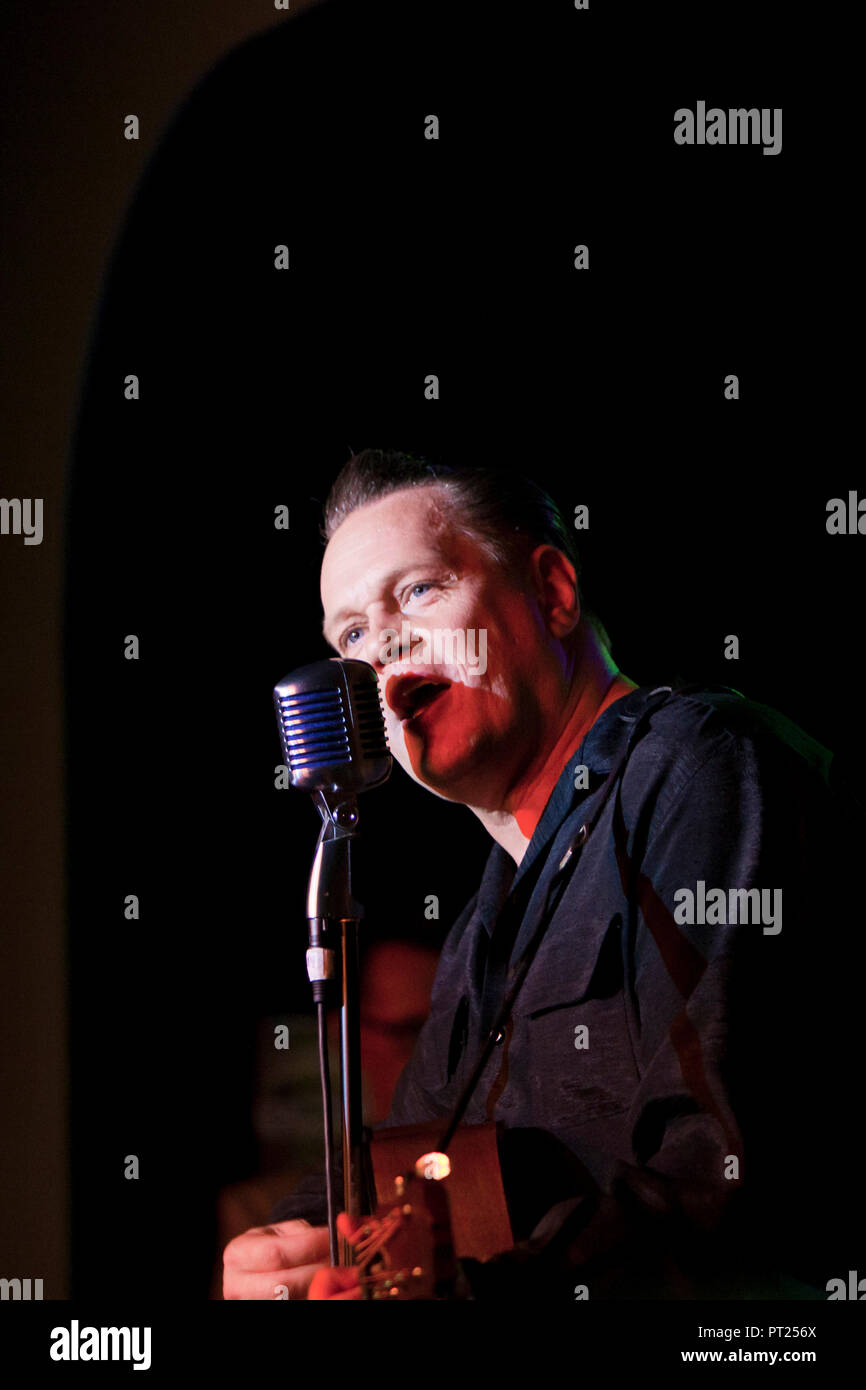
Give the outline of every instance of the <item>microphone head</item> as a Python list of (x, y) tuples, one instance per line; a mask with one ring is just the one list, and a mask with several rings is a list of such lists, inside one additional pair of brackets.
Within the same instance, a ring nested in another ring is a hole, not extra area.
[(388, 778), (392, 765), (376, 671), (367, 662), (330, 658), (297, 669), (278, 683), (273, 692), (284, 761), (293, 785), (309, 792), (325, 791), (357, 793), (380, 784)]

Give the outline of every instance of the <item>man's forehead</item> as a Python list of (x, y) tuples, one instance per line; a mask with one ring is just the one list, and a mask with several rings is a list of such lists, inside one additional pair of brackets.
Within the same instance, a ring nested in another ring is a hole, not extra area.
[(402, 492), (381, 500), (391, 506), (371, 504), (352, 513), (334, 534), (326, 549), (322, 565), (322, 605), (356, 603), (373, 592), (389, 586), (404, 569), (417, 563), (454, 562), (466, 551), (466, 537), (457, 524), (444, 514), (432, 490), (425, 488), (413, 493)]

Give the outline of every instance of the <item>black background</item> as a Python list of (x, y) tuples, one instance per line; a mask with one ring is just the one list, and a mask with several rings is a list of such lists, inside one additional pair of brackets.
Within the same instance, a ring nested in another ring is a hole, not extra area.
[[(318, 821), (308, 799), (272, 786), (279, 753), (271, 688), (290, 669), (324, 655), (318, 589), (320, 503), (349, 453), (375, 446), (526, 469), (555, 495), (567, 516), (587, 504), (590, 529), (579, 534), (585, 594), (608, 627), (619, 668), (640, 684), (682, 677), (724, 682), (782, 711), (856, 766), (862, 539), (826, 535), (826, 502), (859, 485), (838, 421), (851, 373), (831, 328), (846, 246), (830, 158), (832, 137), (796, 67), (804, 36), (788, 8), (692, 7), (537, 6), (518, 17), (496, 6), (327, 4), (233, 51), (186, 101), (143, 180), (112, 263), (81, 396), (68, 507), (67, 669), (72, 1000), (73, 1296), (102, 1296), (110, 1289), (120, 1227), (138, 1233), (124, 1291), (181, 1299), (206, 1297), (215, 1192), (255, 1165), (249, 1106), (256, 1019), (307, 1004), (303, 894)], [(426, 795), (399, 771), (364, 803), (367, 929), (425, 933), (424, 897), (437, 893), (445, 926), (474, 891), (487, 840), (469, 812)], [(673, 112), (707, 105), (784, 108), (783, 149), (675, 146)], [(146, 1238), (156, 1228), (183, 1231), (183, 1256), (166, 1282), (164, 1241)], [(125, 1182), (116, 1154), (138, 1153), (148, 1181)], [(126, 894), (140, 894), (141, 921), (123, 919)], [(124, 377), (140, 376), (141, 400), (124, 400)], [(123, 659), (124, 637), (140, 637), (141, 660)], [(274, 246), (289, 245), (290, 270), (274, 270)], [(573, 269), (576, 244), (589, 245), (590, 270)], [(439, 375), (441, 399), (424, 400), (426, 374)], [(273, 509), (290, 507), (289, 532), (274, 530)], [(442, 123), (437, 143), (422, 138), (428, 113)], [(740, 637), (740, 660), (723, 659), (726, 635)], [(740, 400), (723, 398), (727, 374), (739, 376)]]

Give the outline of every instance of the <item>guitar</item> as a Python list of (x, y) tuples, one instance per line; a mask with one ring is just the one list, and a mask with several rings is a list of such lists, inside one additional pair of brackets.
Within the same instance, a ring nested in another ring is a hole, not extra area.
[(459, 1127), (444, 1155), (434, 1148), (442, 1128), (440, 1123), (399, 1127), (375, 1133), (370, 1142), (370, 1157), (376, 1191), (377, 1211), (366, 1218), (345, 1255), (346, 1262), (358, 1266), (363, 1299), (440, 1300), (454, 1298), (458, 1259), (469, 1257), (482, 1261), (514, 1245), (498, 1160), (495, 1123)]

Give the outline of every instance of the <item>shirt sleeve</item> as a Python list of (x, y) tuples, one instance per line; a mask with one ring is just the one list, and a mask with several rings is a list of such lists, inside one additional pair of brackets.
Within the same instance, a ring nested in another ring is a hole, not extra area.
[(479, 898), (475, 893), (454, 924), (443, 946), (432, 990), (430, 1014), (420, 1031), (411, 1055), (398, 1080), (387, 1117), (376, 1129), (422, 1123), (449, 1115), (450, 1110), (435, 1099), (447, 1085), (465, 1043), (464, 1029), (468, 1020), (468, 1000), (455, 998), (454, 974), (452, 964), (464, 931), (469, 927)]
[[(327, 1191), (324, 1171), (307, 1176), (301, 1180), (292, 1192), (278, 1201), (271, 1210), (269, 1217), (271, 1223), (289, 1220), (305, 1220), (314, 1226), (327, 1225)], [(342, 1167), (338, 1165), (335, 1180), (338, 1192), (342, 1190)]]
[[(620, 823), (618, 858), (630, 905), (630, 976), (624, 986), (633, 1055), (640, 1079), (628, 1114), (631, 1159), (619, 1161), (605, 1190), (593, 1186), (549, 1211), (528, 1240), (486, 1264), (463, 1262), (476, 1298), (817, 1297), (815, 1281), (832, 1275), (824, 1234), (843, 1230), (837, 1203), (844, 1136), (843, 1108), (814, 1110), (822, 1084), (830, 1085), (843, 1030), (833, 1025), (832, 950), (817, 913), (826, 909), (832, 832), (822, 780), (782, 751), (726, 732), (688, 780), (659, 824), (649, 829), (641, 846), (641, 816), (630, 832)], [(739, 921), (730, 920), (731, 890), (754, 889), (747, 921), (736, 898)], [(714, 922), (707, 899), (713, 889), (722, 889), (727, 910)]]

